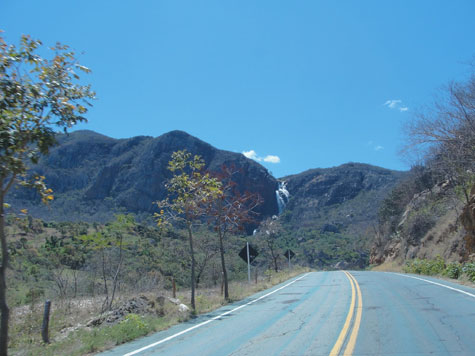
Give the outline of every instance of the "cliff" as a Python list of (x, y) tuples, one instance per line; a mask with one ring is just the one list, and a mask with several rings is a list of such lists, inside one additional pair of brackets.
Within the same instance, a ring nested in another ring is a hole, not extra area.
[(234, 177), (240, 191), (248, 191), (260, 194), (265, 202), (257, 209), (261, 217), (270, 216), (278, 212), (275, 193), (278, 183), (263, 166), (241, 154), (220, 150), (182, 131), (173, 131), (155, 138), (144, 136), (135, 137), (128, 139), (115, 139), (101, 135), (91, 131), (78, 131), (65, 135), (58, 135), (58, 145), (31, 170), (46, 177), (46, 182), (54, 191), (55, 199), (48, 209), (42, 206), (34, 198), (35, 192), (21, 189), (13, 191), (8, 198), (17, 208), (28, 208), (33, 215), (46, 220), (69, 221), (109, 221), (115, 212), (132, 212), (147, 219), (155, 209), (154, 202), (166, 197), (164, 182), (172, 176), (167, 167), (173, 151), (186, 149), (193, 154), (201, 155), (206, 163), (205, 169), (217, 172), (222, 165), (233, 166), (239, 173)]
[(349, 163), (337, 167), (322, 169), (312, 169), (299, 174), (282, 178), (287, 184), (287, 188), (290, 194), (290, 198), (283, 217), (286, 222), (295, 229), (304, 228), (311, 228), (333, 232), (345, 232), (354, 235), (362, 235), (374, 222), (377, 216), (380, 203), (403, 176), (405, 173), (359, 163)]

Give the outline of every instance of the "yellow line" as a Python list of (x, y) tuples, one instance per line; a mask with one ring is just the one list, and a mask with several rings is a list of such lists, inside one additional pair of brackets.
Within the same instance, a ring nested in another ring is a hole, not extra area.
[(339, 353), (342, 347), (346, 337), (348, 330), (350, 326), (351, 320), (354, 313), (355, 301), (355, 288), (352, 279), (351, 279), (346, 271), (343, 271), (347, 277), (350, 282), (352, 291), (352, 296), (350, 306), (345, 323), (343, 327), (335, 344), (330, 353), (330, 356), (337, 356)]
[(361, 323), (362, 313), (362, 297), (360, 288), (358, 283), (354, 277), (349, 273), (347, 273), (353, 280), (357, 290), (358, 298), (358, 304), (356, 313), (356, 317), (354, 322), (352, 331), (344, 353), (344, 355), (352, 355), (352, 354), (354, 350), (359, 329)]

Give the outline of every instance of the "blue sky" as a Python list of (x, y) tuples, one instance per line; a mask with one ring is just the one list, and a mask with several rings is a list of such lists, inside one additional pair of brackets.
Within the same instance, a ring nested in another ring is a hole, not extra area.
[(88, 78), (99, 97), (88, 115), (89, 124), (80, 126), (116, 138), (144, 135), (157, 136), (175, 129), (183, 130), (221, 149), (245, 153), (258, 160), (278, 177), (314, 168), (335, 166), (349, 161), (368, 163), (392, 169), (408, 169), (407, 165), (397, 154), (403, 142), (401, 126), (418, 108), (431, 102), (438, 89), (450, 80), (464, 80), (468, 71), (467, 63), (475, 54), (475, 0), (321, 1), (246, 1), (179, 1), (112, 1), (2, 0), (0, 4), (0, 26), (7, 41), (17, 43), (20, 34), (29, 34), (49, 45), (59, 41), (82, 53), (80, 61), (94, 71)]

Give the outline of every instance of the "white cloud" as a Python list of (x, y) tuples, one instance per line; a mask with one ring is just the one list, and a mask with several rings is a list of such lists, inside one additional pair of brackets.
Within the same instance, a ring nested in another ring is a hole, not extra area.
[(394, 109), (403, 101), (399, 100), (387, 100), (384, 104), (384, 105), (390, 107), (388, 108)]
[(388, 100), (382, 105), (386, 106), (391, 109), (396, 109), (400, 111), (401, 112), (405, 112), (409, 110), (410, 109), (406, 106), (403, 106), (402, 104), (402, 100), (396, 99), (391, 99), (393, 100)]
[(277, 164), (275, 163), (280, 163), (280, 159), (278, 156), (274, 155), (268, 155), (264, 157), (260, 157), (254, 150), (251, 150), (247, 151), (243, 151), (242, 154), (246, 157), (254, 160), (258, 162), (263, 162), (261, 161)]
[(384, 148), (383, 146), (379, 144), (374, 142), (375, 141), (368, 141), (366, 145), (369, 148), (374, 150), (375, 151), (380, 151), (384, 150)]
[(251, 151), (243, 151), (242, 153), (245, 157), (258, 161), (262, 161), (262, 158), (258, 157), (256, 152), (253, 150), (249, 150)]
[(280, 158), (278, 156), (272, 155), (267, 155), (264, 159), (265, 162), (274, 163), (280, 163)]

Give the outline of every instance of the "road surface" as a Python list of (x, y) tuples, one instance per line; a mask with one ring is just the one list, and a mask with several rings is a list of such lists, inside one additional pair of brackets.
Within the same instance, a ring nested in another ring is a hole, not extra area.
[(165, 355), (169, 356), (192, 355), (403, 355), (475, 355), (475, 289), (428, 277), (379, 272), (354, 272), (335, 271), (307, 273), (238, 303), (226, 306), (216, 311), (150, 336), (118, 347), (102, 354), (103, 356), (122, 355)]

